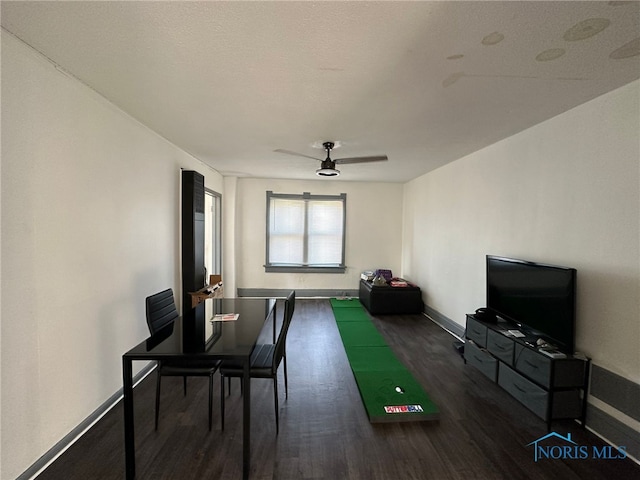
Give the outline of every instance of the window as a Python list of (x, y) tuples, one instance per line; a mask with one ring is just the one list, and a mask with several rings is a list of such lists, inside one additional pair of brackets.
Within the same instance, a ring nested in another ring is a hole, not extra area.
[(267, 190), (267, 220), (266, 263), (265, 268), (267, 272), (312, 272), (343, 273), (345, 269), (344, 249), (345, 241), (346, 194), (336, 195), (312, 195), (307, 192), (300, 194), (277, 194)]

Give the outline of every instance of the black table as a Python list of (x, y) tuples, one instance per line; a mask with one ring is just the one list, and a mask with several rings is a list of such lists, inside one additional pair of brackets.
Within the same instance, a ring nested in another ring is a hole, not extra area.
[(133, 360), (169, 360), (182, 362), (186, 365), (203, 360), (228, 359), (241, 360), (244, 366), (243, 389), (243, 478), (248, 479), (250, 468), (250, 391), (249, 360), (265, 322), (272, 314), (275, 334), (275, 299), (224, 298), (211, 300), (214, 313), (238, 313), (240, 317), (236, 321), (218, 322), (205, 321), (205, 344), (196, 346), (182, 335), (183, 326), (181, 317), (172, 325), (144, 341), (123, 355), (123, 381), (126, 479), (135, 479), (135, 449), (132, 365)]

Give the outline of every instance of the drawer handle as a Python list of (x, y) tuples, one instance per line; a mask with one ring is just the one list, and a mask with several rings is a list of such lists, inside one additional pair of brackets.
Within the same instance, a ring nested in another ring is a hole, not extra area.
[(530, 362), (531, 361), (525, 361), (525, 363), (531, 367), (536, 369), (539, 368), (538, 365), (535, 364)]
[(483, 359), (479, 358), (475, 355), (473, 355), (473, 357), (477, 362), (482, 363), (483, 361)]
[(503, 351), (507, 349), (508, 347), (497, 344), (495, 344), (495, 346), (496, 348), (501, 350)]
[(515, 383), (513, 384), (516, 389), (523, 393), (527, 393), (527, 391), (523, 389), (516, 384)]

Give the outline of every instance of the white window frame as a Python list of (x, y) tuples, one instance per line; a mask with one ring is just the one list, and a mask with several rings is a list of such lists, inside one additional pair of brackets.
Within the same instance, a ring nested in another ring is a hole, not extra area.
[[(303, 273), (345, 273), (346, 269), (345, 264), (346, 210), (346, 192), (339, 195), (313, 195), (307, 191), (302, 194), (283, 194), (266, 191), (266, 261), (264, 266), (266, 272)], [(296, 264), (278, 264), (270, 262), (270, 254), (269, 250), (270, 242), (270, 234), (271, 228), (270, 223), (272, 203), (271, 199), (283, 199), (304, 201), (305, 205), (305, 219), (304, 248), (305, 252), (304, 256), (306, 260), (309, 246), (308, 244), (309, 238), (306, 232), (308, 221), (307, 211), (309, 203), (316, 201), (340, 201), (342, 204), (342, 233), (341, 258), (340, 263), (328, 265), (311, 265), (306, 263)]]

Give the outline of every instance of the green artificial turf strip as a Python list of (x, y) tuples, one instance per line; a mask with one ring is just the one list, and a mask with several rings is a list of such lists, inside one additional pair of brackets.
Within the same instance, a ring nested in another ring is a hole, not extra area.
[(369, 316), (363, 309), (347, 308), (340, 308), (334, 311), (334, 315), (336, 322), (340, 323), (345, 322), (372, 322)]
[(366, 371), (370, 371), (386, 372), (392, 370), (407, 370), (397, 358), (390, 348), (386, 345), (382, 346), (345, 346), (345, 350), (353, 372)]
[(341, 308), (362, 308), (362, 304), (360, 303), (359, 299), (355, 298), (348, 298), (344, 299), (330, 298), (332, 309)]
[[(371, 422), (383, 422), (429, 420), (438, 419), (438, 409), (411, 374), (406, 370), (394, 370), (382, 372), (368, 371), (353, 371), (365, 407)], [(409, 411), (412, 406), (419, 406), (416, 412), (406, 411), (399, 413), (386, 413), (385, 407), (407, 407)], [(399, 387), (401, 391), (397, 391), (395, 387)]]
[(371, 323), (359, 322), (343, 322), (337, 324), (344, 346), (383, 346), (387, 344), (384, 339), (377, 330)]
[(390, 422), (434, 420), (438, 418), (438, 409), (411, 374), (397, 358), (373, 324), (361, 305), (353, 300), (338, 300), (332, 299), (331, 302), (337, 326), (365, 408), (371, 422)]

